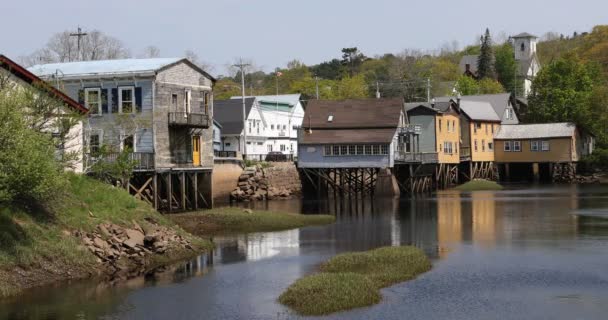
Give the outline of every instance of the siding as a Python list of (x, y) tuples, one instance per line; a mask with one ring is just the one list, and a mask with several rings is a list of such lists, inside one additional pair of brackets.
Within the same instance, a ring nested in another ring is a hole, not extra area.
[(419, 152), (437, 152), (437, 147), (435, 143), (435, 115), (411, 115), (409, 119), (410, 124), (414, 124), (421, 125)]
[(300, 145), (298, 156), (298, 167), (305, 168), (385, 168), (392, 167), (392, 162), (391, 155), (393, 151), (392, 143), (388, 155), (377, 155), (355, 156), (329, 156), (325, 157), (323, 154), (324, 145)]
[(522, 145), (522, 152), (504, 152), (504, 140), (495, 140), (495, 161), (500, 163), (521, 162), (525, 163), (546, 162), (567, 162), (576, 161), (572, 155), (573, 139), (569, 137), (570, 138), (564, 138), (542, 139), (549, 141), (550, 149), (549, 151), (530, 151), (531, 140), (520, 140)]
[[(486, 122), (480, 121), (474, 121), (470, 122), (468, 130), (470, 134), (471, 140), (471, 161), (494, 161), (494, 150), (489, 150), (488, 145), (489, 142), (493, 142), (493, 138), (494, 134), (498, 130), (499, 126), (497, 123)], [(481, 124), (481, 128), (475, 132), (475, 126), (476, 122)], [(482, 146), (482, 142), (485, 142), (485, 152)], [(475, 141), (477, 141), (477, 150), (475, 150)], [(486, 131), (486, 125), (487, 127), (487, 134)]]
[[(436, 115), (437, 137), (437, 143), (436, 147), (438, 151), (438, 159), (439, 163), (460, 163), (459, 149), (460, 133), (460, 122), (459, 115), (451, 114)], [(453, 153), (451, 154), (446, 153), (444, 147), (444, 142), (452, 142), (452, 147)], [(452, 130), (448, 132), (448, 122), (455, 124)], [(441, 127), (439, 126), (441, 121)]]
[(162, 82), (185, 85), (200, 86), (206, 86), (211, 88), (212, 84), (212, 81), (187, 64), (182, 62), (181, 63), (166, 69), (158, 73), (157, 77), (157, 81)]
[[(153, 138), (152, 113), (153, 108), (152, 79), (148, 79), (135, 81), (130, 80), (112, 81), (95, 81), (71, 82), (65, 83), (61, 89), (69, 96), (77, 101), (82, 101), (84, 97), (79, 97), (79, 92), (85, 88), (98, 88), (107, 89), (108, 94), (107, 101), (109, 113), (105, 113), (101, 115), (90, 115), (87, 120), (91, 130), (103, 133), (102, 139), (104, 144), (109, 144), (115, 147), (120, 145), (121, 134), (136, 134), (136, 145), (135, 147), (138, 152), (154, 152)], [(113, 96), (112, 90), (124, 86), (141, 87), (142, 95), (141, 112), (134, 113), (134, 116), (122, 115), (111, 113), (112, 101), (119, 98)]]

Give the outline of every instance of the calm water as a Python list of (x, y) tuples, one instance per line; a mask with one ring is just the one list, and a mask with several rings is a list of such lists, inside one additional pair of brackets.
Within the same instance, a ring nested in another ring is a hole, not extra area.
[(298, 318), (276, 302), (277, 297), (291, 283), (302, 276), (315, 271), (318, 264), (337, 253), (388, 245), (411, 244), (423, 248), (433, 260), (434, 269), (414, 280), (383, 289), (383, 302), (375, 306), (332, 315), (329, 319), (606, 319), (608, 315), (608, 222), (597, 217), (608, 217), (608, 186), (560, 186), (556, 187), (515, 188), (507, 191), (466, 193), (446, 192), (416, 200), (378, 200), (372, 203), (347, 204), (293, 201), (278, 201), (259, 205), (270, 209), (309, 213), (330, 212), (337, 214), (338, 220), (334, 225), (279, 232), (254, 234), (217, 239), (217, 250), (213, 253), (149, 276), (131, 281), (118, 287), (82, 282), (37, 290), (14, 301), (0, 303), (0, 318), (17, 319), (285, 319)]

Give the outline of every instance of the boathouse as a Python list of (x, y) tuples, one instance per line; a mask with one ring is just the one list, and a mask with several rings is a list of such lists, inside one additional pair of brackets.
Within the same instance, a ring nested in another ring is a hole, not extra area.
[(363, 99), (361, 100), (344, 100), (340, 101), (312, 100), (307, 105), (303, 123), (298, 135), (298, 167), (303, 175), (302, 179), (318, 191), (331, 189), (335, 193), (359, 193), (374, 194), (378, 173), (384, 169), (382, 176), (391, 175), (390, 169), (394, 167), (396, 151), (402, 149), (400, 135), (406, 124), (403, 99)]
[[(89, 116), (85, 122), (84, 140), (87, 153), (85, 160), (85, 170), (102, 157), (110, 161), (120, 152), (128, 150), (131, 158), (138, 163), (128, 188), (132, 194), (150, 203), (157, 209), (164, 211), (189, 210), (212, 206), (212, 185), (211, 180), (213, 165), (212, 109), (213, 105), (212, 87), (215, 79), (189, 60), (178, 58), (155, 58), (151, 59), (132, 59), (59, 63), (33, 66), (28, 70), (53, 84), (72, 98), (79, 101), (87, 107)], [(111, 153), (101, 155), (100, 150), (103, 145)]]
[(495, 145), (495, 160), (505, 180), (533, 180), (556, 181), (571, 181), (576, 173), (576, 164), (582, 157), (593, 152), (594, 142), (593, 136), (583, 131), (572, 123), (548, 123), (544, 124), (534, 124), (502, 125), (494, 137)]

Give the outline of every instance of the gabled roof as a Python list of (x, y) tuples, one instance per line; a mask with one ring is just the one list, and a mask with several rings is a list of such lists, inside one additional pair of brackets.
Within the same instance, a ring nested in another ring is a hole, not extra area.
[[(213, 112), (214, 120), (218, 121), (222, 127), (222, 135), (226, 134), (229, 135), (239, 135), (243, 131), (242, 104), (242, 100), (238, 99), (230, 99), (228, 100), (216, 100), (213, 104)], [(253, 105), (255, 99), (250, 97), (245, 99), (246, 113), (247, 117), (248, 117)]]
[(500, 126), (499, 131), (495, 134), (494, 139), (497, 140), (520, 139), (554, 138), (571, 137), (575, 135), (576, 125), (572, 123), (546, 123), (542, 124), (528, 124), (506, 125)]
[(301, 144), (352, 143), (390, 143), (396, 133), (403, 110), (403, 99), (397, 98), (395, 99), (368, 99), (335, 101), (323, 100), (313, 100), (309, 101), (304, 117), (302, 125), (304, 129), (301, 138)]
[[(502, 117), (505, 113), (505, 109), (509, 106), (510, 94), (508, 93), (503, 93), (499, 94), (473, 95), (461, 96), (461, 101), (470, 101), (487, 102), (491, 104), (495, 112), (502, 120)], [(456, 97), (438, 97), (435, 101), (443, 101), (456, 100)]]
[(41, 77), (49, 77), (59, 73), (62, 77), (110, 76), (118, 76), (144, 74), (153, 74), (177, 64), (183, 62), (200, 72), (213, 81), (216, 79), (187, 59), (183, 58), (150, 58), (148, 59), (129, 59), (107, 60), (85, 61), (36, 65), (27, 69)]
[(437, 113), (443, 113), (448, 112), (452, 103), (449, 99), (448, 101), (437, 101), (433, 104), (434, 103), (424, 102), (416, 102), (406, 103), (405, 106), (405, 110), (408, 112), (419, 107), (422, 108), (427, 109), (430, 111)]
[(510, 37), (513, 38), (539, 38), (536, 36), (526, 32), (523, 32), (521, 33)]
[[(272, 108), (272, 110), (282, 111), (287, 112), (293, 112), (294, 108), (300, 101), (301, 94), (287, 94), (285, 95), (273, 95), (251, 96), (246, 96), (248, 97), (255, 98), (258, 104), (261, 108), (268, 109)], [(241, 99), (241, 96), (234, 96), (230, 99)]]
[(30, 85), (37, 85), (42, 90), (46, 91), (53, 96), (64, 102), (70, 108), (82, 114), (86, 114), (89, 111), (85, 107), (62, 92), (56, 88), (48, 84), (37, 76), (4, 55), (0, 55), (0, 67), (5, 69)]
[(477, 101), (460, 100), (460, 108), (465, 115), (469, 117), (470, 120), (485, 121), (500, 122), (501, 120), (490, 103), (487, 102)]

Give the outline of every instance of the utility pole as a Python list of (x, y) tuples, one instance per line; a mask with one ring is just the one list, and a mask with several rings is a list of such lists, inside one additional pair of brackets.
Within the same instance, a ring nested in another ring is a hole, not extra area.
[(319, 97), (319, 80), (318, 76), (315, 76), (316, 88), (316, 98), (318, 101)]
[(431, 87), (430, 78), (427, 78), (426, 88), (427, 90), (427, 102), (431, 102), (431, 97), (430, 99), (431, 93)]
[(379, 83), (380, 82), (376, 81), (376, 98), (379, 99), (381, 98), (381, 95), (379, 89)]
[[(77, 45), (78, 55), (80, 60), (83, 60), (81, 53), (81, 38), (89, 34), (85, 33), (83, 33), (81, 28), (78, 25), (77, 32), (78, 33), (72, 33), (68, 36), (73, 37), (77, 37)], [(70, 56), (70, 60), (71, 62), (71, 58)]]
[(250, 66), (250, 64), (244, 64), (241, 57), (238, 64), (235, 64), (232, 66), (240, 68), (241, 77), (242, 105), (242, 111), (243, 131), (242, 154), (245, 159), (246, 153), (247, 132), (246, 121), (246, 113), (245, 90), (245, 78), (244, 71), (245, 67)]

